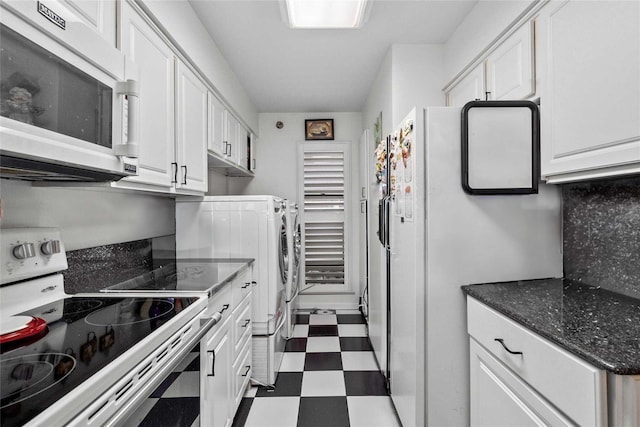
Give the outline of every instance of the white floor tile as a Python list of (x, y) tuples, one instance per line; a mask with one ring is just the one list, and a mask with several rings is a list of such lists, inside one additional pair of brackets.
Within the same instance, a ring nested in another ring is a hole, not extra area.
[(395, 415), (390, 398), (385, 396), (354, 396), (352, 397), (347, 397), (350, 426), (353, 427), (401, 427)]
[(336, 325), (337, 323), (337, 316), (335, 315), (318, 315), (312, 314), (311, 316), (310, 314), (309, 324), (312, 325)]
[(301, 372), (304, 370), (305, 358), (306, 353), (302, 352), (286, 352), (284, 354), (280, 369), (281, 372)]
[(338, 337), (309, 337), (307, 340), (306, 352), (340, 352), (340, 342)]
[(379, 369), (374, 356), (374, 353), (369, 351), (357, 351), (353, 352), (343, 352), (341, 353), (343, 368), (346, 371), (378, 371)]
[(142, 402), (141, 406), (137, 408), (133, 414), (129, 416), (125, 422), (124, 427), (137, 427), (144, 419), (159, 399), (155, 398), (147, 398)]
[(264, 398), (255, 398), (252, 403), (245, 425), (245, 427), (296, 427), (297, 421), (300, 397), (266, 397)]
[(182, 397), (200, 397), (199, 382), (200, 371), (188, 371), (186, 372), (182, 372), (178, 377), (165, 392), (162, 396), (163, 398)]
[(187, 366), (197, 357), (200, 355), (197, 353), (189, 353), (177, 366), (174, 370), (174, 372), (180, 372), (184, 371)]
[(339, 324), (338, 327), (339, 337), (366, 337), (367, 333), (366, 326), (363, 324)]
[(308, 335), (309, 325), (303, 325), (299, 324), (294, 326), (293, 335), (293, 337), (307, 337)]
[(301, 396), (305, 397), (318, 396), (346, 396), (346, 390), (344, 380), (344, 376), (342, 371), (305, 371), (303, 375), (302, 387), (301, 392)]
[(258, 389), (258, 387), (249, 385), (245, 391), (244, 396), (245, 397), (252, 398), (256, 396)]

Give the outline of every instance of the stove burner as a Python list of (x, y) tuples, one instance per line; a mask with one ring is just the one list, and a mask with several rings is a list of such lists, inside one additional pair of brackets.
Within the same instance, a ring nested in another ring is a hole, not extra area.
[(70, 315), (79, 314), (94, 310), (99, 307), (103, 305), (102, 301), (94, 299), (84, 299), (86, 298), (78, 299), (72, 298), (70, 299), (65, 299), (64, 304), (64, 311), (65, 315)]
[(72, 373), (76, 366), (76, 360), (73, 354), (48, 352), (46, 353), (26, 355), (5, 359), (0, 367), (0, 373), (2, 380), (2, 385), (0, 401), (0, 406), (3, 410), (45, 391), (62, 381)]
[(109, 327), (136, 324), (159, 318), (168, 314), (174, 310), (174, 305), (170, 300), (156, 299), (128, 298), (115, 305), (109, 306), (89, 314), (85, 318), (85, 323), (95, 326), (102, 326)]

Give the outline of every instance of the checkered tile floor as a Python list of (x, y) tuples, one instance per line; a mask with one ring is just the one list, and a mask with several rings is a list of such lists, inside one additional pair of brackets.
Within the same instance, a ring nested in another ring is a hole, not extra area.
[(387, 395), (383, 377), (380, 373), (369, 340), (362, 316), (356, 311), (338, 311), (337, 314), (316, 314), (298, 315), (293, 337), (288, 341), (280, 371), (273, 391), (264, 387), (251, 387), (242, 401), (233, 423), (233, 427), (340, 427), (344, 426), (359, 427), (394, 427), (399, 425), (390, 399)]

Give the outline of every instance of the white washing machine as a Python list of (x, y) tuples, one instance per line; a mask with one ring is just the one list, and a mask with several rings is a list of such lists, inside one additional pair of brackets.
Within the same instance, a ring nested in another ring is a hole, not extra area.
[(289, 251), (286, 216), (286, 200), (273, 196), (209, 196), (199, 199), (176, 199), (176, 249), (178, 258), (254, 258), (254, 280), (258, 283), (253, 292), (253, 379), (268, 385), (274, 385), (282, 359), (286, 342), (285, 334), (286, 324), (286, 294), (285, 287), (288, 277)]
[(295, 325), (295, 311), (298, 306), (297, 300), (300, 289), (301, 276), (300, 265), (302, 240), (298, 204), (287, 200), (287, 222), (289, 242), (289, 249), (288, 278), (285, 289), (286, 294), (285, 298), (286, 302), (286, 315), (285, 336), (290, 339), (293, 335), (293, 329)]

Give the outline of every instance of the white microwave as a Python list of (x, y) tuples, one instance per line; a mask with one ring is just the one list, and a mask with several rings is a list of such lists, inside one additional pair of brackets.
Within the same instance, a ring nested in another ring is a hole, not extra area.
[(137, 121), (137, 69), (122, 53), (79, 19), (60, 1), (4, 0), (0, 3), (0, 177), (36, 181), (114, 181), (126, 176), (137, 175), (138, 166)]

